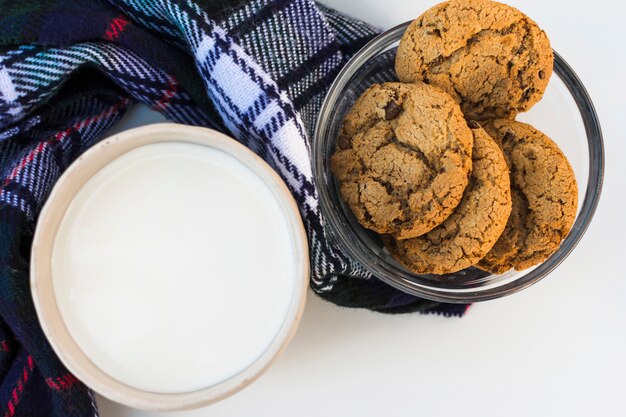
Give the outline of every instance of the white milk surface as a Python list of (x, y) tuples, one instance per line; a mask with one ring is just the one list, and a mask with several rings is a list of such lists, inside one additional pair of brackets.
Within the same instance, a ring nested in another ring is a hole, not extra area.
[(77, 194), (63, 220), (53, 248), (52, 270), (54, 290), (60, 311), (70, 333), (85, 353), (101, 370), (132, 387), (159, 393), (179, 393), (205, 388), (225, 380), (252, 364), (270, 345), (283, 323), (291, 301), (295, 276), (294, 253), (285, 213), (273, 192), (254, 172), (230, 155), (209, 147), (173, 141), (142, 146), (129, 152), (110, 163), (89, 180)]

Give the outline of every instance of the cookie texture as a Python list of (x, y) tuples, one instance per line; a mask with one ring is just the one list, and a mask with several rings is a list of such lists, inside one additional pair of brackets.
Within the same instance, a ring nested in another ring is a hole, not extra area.
[(435, 5), (410, 24), (400, 43), (396, 58), (396, 73), (402, 82), (424, 81), (440, 87), (454, 97), (460, 104), (468, 119), (483, 120), (498, 118), (513, 118), (516, 113), (525, 111), (541, 99), (553, 70), (553, 53), (547, 36), (531, 19), (513, 7), (489, 0), (454, 0)]
[(339, 183), (341, 194), (362, 226), (382, 234), (391, 234), (400, 239), (412, 238), (428, 232), (441, 223), (450, 215), (461, 200), (471, 169), (472, 134), (466, 123), (459, 107), (446, 93), (435, 87), (421, 83), (408, 84), (396, 83), (375, 84), (364, 92), (347, 115), (337, 140), (337, 148), (331, 160), (331, 168)]
[(578, 191), (574, 172), (567, 159), (555, 143), (544, 134), (528, 124), (507, 120), (496, 120), (484, 127), (500, 143), (510, 170), (513, 208), (505, 230), (492, 249), (478, 264), (480, 268), (493, 273), (503, 273), (511, 269), (522, 270), (543, 262), (556, 251), (569, 232), (576, 216)]
[(505, 228), (511, 209), (509, 173), (504, 157), (499, 147), (478, 124), (473, 124), (474, 144), (472, 154), (473, 168), (469, 183), (459, 204), (453, 213), (440, 225), (428, 233), (419, 237), (400, 241), (387, 237), (383, 238), (386, 246), (392, 255), (401, 263), (414, 272), (426, 274), (443, 274), (456, 272), (474, 265), (489, 252)]

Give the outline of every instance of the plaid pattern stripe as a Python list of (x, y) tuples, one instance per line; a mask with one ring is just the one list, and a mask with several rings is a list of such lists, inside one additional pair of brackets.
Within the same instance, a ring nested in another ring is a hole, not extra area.
[[(19, 133), (19, 143), (11, 138), (0, 142), (2, 177), (0, 181), (0, 296), (1, 315), (0, 328), (0, 396), (0, 416), (43, 416), (92, 416), (97, 414), (90, 392), (65, 369), (49, 346), (38, 324), (30, 293), (28, 261), (33, 230), (37, 214), (56, 179), (70, 163), (119, 120), (130, 103), (129, 99), (122, 96), (106, 82), (85, 74), (85, 83), (96, 89), (77, 96), (66, 97), (73, 86), (65, 86), (49, 107), (43, 109), (28, 120), (32, 127)], [(77, 87), (75, 79), (69, 82)]]
[(35, 107), (53, 95), (70, 74), (82, 66), (95, 65), (115, 81), (121, 87), (130, 93), (133, 98), (162, 112), (169, 118), (183, 123), (204, 126), (210, 125), (206, 112), (194, 103), (187, 92), (179, 86), (176, 77), (152, 66), (131, 51), (121, 46), (104, 43), (83, 43), (64, 48), (48, 48), (33, 44), (23, 46), (0, 57), (0, 73), (3, 96), (12, 100), (0, 101), (0, 125), (9, 125), (32, 112)]
[[(372, 27), (308, 0), (183, 0), (176, 2), (165, 0), (56, 0), (25, 2), (18, 7), (0, 0), (0, 67), (0, 301), (0, 416), (84, 416), (97, 414), (92, 394), (62, 366), (48, 345), (37, 322), (28, 287), (29, 248), (37, 216), (56, 180), (72, 161), (98, 140), (103, 132), (115, 123), (133, 102), (141, 102), (163, 113), (169, 119), (181, 123), (212, 127), (227, 132), (264, 158), (284, 179), (298, 203), (309, 237), (312, 265), (311, 288), (322, 297), (343, 306), (367, 308), (392, 314), (415, 311), (461, 316), (467, 306), (444, 305), (414, 298), (384, 284), (340, 251), (328, 234), (318, 204), (309, 155), (309, 135), (328, 86), (350, 56), (378, 32)], [(70, 19), (79, 12), (81, 20)], [(33, 410), (26, 404), (38, 404)]]

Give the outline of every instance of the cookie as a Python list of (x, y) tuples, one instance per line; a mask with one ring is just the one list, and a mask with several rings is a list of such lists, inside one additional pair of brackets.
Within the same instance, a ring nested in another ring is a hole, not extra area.
[(398, 241), (388, 237), (383, 239), (390, 253), (401, 263), (414, 272), (426, 274), (445, 274), (460, 271), (475, 264), (489, 252), (505, 228), (511, 209), (509, 173), (504, 157), (499, 147), (478, 124), (474, 123), (471, 128), (474, 135), (474, 144), (472, 154), (472, 172), (469, 183), (459, 204), (452, 215), (447, 218), (443, 223), (428, 233), (417, 238)]
[(544, 134), (527, 124), (508, 120), (496, 120), (484, 127), (500, 143), (510, 170), (513, 208), (505, 230), (492, 249), (478, 264), (480, 268), (493, 273), (503, 273), (511, 269), (522, 270), (543, 262), (556, 251), (569, 232), (576, 216), (578, 191), (574, 172), (567, 159), (555, 143)]
[(402, 82), (424, 81), (442, 88), (458, 101), (468, 119), (483, 120), (498, 118), (511, 118), (518, 112), (526, 111), (541, 99), (553, 70), (553, 54), (548, 38), (535, 22), (513, 7), (489, 0), (454, 0), (435, 5), (410, 24), (400, 43), (396, 57), (396, 73)]
[(337, 148), (331, 160), (331, 168), (339, 183), (341, 195), (361, 224), (365, 227), (381, 234), (392, 234), (399, 239), (412, 238), (428, 232), (445, 220), (459, 203), (467, 184), (471, 166), (472, 135), (457, 104), (443, 90), (424, 84), (383, 83), (374, 85), (364, 92), (348, 113), (338, 137)]

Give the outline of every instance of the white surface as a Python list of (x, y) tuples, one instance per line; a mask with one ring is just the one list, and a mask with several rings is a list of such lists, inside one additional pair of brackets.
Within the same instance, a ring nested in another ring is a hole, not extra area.
[[(336, 416), (461, 416), (465, 417), (588, 416), (626, 416), (624, 376), (626, 372), (626, 217), (626, 153), (624, 69), (626, 65), (626, 26), (623, 22), (626, 4), (612, 0), (510, 0), (546, 29), (553, 45), (579, 75), (590, 92), (601, 119), (606, 145), (606, 176), (601, 202), (591, 227), (570, 257), (549, 277), (528, 290), (514, 296), (473, 306), (463, 320), (414, 315), (391, 317), (368, 312), (336, 308), (311, 294), (300, 330), (282, 358), (261, 379), (233, 397), (205, 409), (175, 414), (143, 413), (100, 400), (102, 417), (209, 416), (331, 417)], [(436, 1), (406, 0), (324, 0), (328, 4), (385, 28), (415, 16)]]
[(135, 148), (111, 162), (85, 183), (72, 202), (61, 224), (53, 250), (52, 266), (54, 289), (61, 313), (69, 331), (82, 349), (98, 367), (120, 381), (136, 388), (159, 393), (180, 393), (203, 389), (227, 380), (254, 363), (275, 339), (284, 322), (291, 303), (295, 270), (290, 230), (276, 195), (256, 174), (237, 159), (220, 150), (189, 143), (164, 142)]

